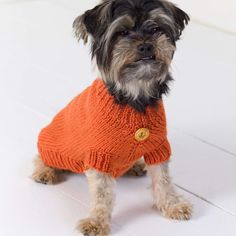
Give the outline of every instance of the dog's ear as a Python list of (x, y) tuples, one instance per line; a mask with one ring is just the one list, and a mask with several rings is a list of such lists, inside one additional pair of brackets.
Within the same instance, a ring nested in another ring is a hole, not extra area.
[(109, 16), (109, 11), (108, 7), (110, 6), (112, 1), (110, 0), (103, 0), (102, 3), (92, 9), (87, 11), (82, 15), (76, 18), (73, 24), (73, 28), (76, 36), (78, 40), (82, 39), (86, 45), (88, 39), (89, 34), (91, 36), (95, 39), (98, 35), (103, 33), (108, 23), (107, 21)]
[(188, 23), (190, 19), (190, 18), (187, 13), (182, 10), (172, 3), (164, 0), (162, 2), (165, 9), (172, 17), (174, 21), (175, 29), (176, 33), (175, 40), (177, 41), (180, 37), (185, 27)]
[(180, 37), (185, 27), (188, 23), (190, 19), (190, 18), (187, 13), (182, 10), (174, 5), (172, 6), (174, 6), (173, 11), (173, 16), (175, 21), (176, 27), (178, 33), (177, 34), (176, 40), (178, 40)]
[(74, 20), (73, 25), (74, 32), (75, 36), (78, 40), (79, 42), (81, 39), (85, 42), (83, 43), (86, 44), (88, 40), (88, 32), (86, 27), (84, 23), (85, 12), (83, 15), (79, 16)]

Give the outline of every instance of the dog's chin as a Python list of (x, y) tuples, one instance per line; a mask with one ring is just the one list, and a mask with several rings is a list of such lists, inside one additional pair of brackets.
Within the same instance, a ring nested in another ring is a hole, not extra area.
[(143, 68), (144, 70), (147, 69), (155, 69), (155, 67), (158, 67), (158, 63), (155, 61), (151, 59), (147, 59), (143, 60), (139, 60), (133, 63), (136, 68), (139, 67)]
[(159, 80), (161, 81), (163, 77), (166, 73), (164, 72), (167, 72), (166, 67), (163, 63), (159, 61), (152, 58), (143, 58), (145, 59), (140, 59), (128, 64), (124, 66), (120, 73), (120, 83), (124, 82), (124, 83), (128, 82), (132, 80), (139, 81), (143, 81), (150, 82), (153, 80), (157, 81)]
[(132, 67), (135, 66), (133, 67), (145, 66), (149, 66), (153, 67), (158, 64), (158, 61), (156, 60), (152, 57), (148, 57), (144, 58), (138, 59), (133, 62), (132, 62), (126, 66), (128, 67)]

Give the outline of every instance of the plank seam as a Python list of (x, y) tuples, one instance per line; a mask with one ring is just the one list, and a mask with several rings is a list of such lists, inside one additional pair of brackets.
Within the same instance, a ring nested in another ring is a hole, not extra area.
[(216, 208), (236, 218), (236, 214), (233, 213), (220, 206), (219, 206), (203, 197), (183, 187), (177, 184), (175, 184), (176, 187), (196, 197), (207, 203)]

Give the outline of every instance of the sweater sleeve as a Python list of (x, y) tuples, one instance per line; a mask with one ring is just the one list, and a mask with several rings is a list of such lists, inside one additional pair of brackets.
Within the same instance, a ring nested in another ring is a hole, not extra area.
[(171, 155), (171, 148), (168, 140), (165, 138), (159, 147), (155, 150), (151, 152), (144, 155), (144, 159), (147, 165), (150, 165), (159, 164), (169, 160)]

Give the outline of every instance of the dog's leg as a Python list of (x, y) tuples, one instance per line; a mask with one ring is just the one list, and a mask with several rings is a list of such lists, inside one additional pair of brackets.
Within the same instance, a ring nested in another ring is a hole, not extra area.
[(151, 165), (147, 166), (147, 170), (152, 179), (152, 186), (154, 201), (154, 207), (158, 209), (164, 216), (172, 219), (183, 220), (189, 220), (192, 214), (192, 205), (180, 195), (176, 193), (174, 186), (169, 175), (168, 167), (168, 163), (163, 163), (165, 164), (157, 165)]
[(145, 176), (147, 172), (145, 168), (146, 168), (146, 165), (143, 159), (141, 159), (137, 161), (125, 174), (127, 176), (139, 176), (137, 177)]
[(114, 201), (113, 187), (115, 182), (112, 177), (104, 173), (99, 172), (95, 170), (91, 169), (86, 172), (86, 175), (88, 180), (89, 188), (91, 196), (91, 204), (90, 217), (86, 219), (81, 220), (79, 223), (78, 228), (80, 232), (87, 236), (106, 236), (110, 233), (111, 217)]
[(46, 166), (40, 158), (41, 157), (38, 157), (34, 160), (35, 168), (34, 172), (31, 177), (36, 182), (44, 184), (55, 184), (62, 181), (62, 179), (60, 175), (61, 172), (62, 174), (62, 171)]

